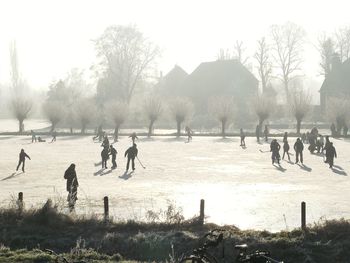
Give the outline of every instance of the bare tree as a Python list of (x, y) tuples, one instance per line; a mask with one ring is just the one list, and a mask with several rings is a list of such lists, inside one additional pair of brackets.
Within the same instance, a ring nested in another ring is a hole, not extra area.
[(149, 121), (148, 133), (148, 137), (151, 137), (153, 129), (153, 126), (155, 122), (159, 117), (161, 114), (163, 109), (162, 104), (162, 100), (158, 97), (154, 95), (151, 96), (145, 100), (144, 107), (144, 111)]
[(318, 39), (318, 48), (321, 58), (320, 66), (321, 68), (321, 74), (325, 76), (325, 78), (327, 77), (331, 70), (332, 59), (336, 51), (335, 50), (335, 44), (332, 38), (328, 37), (324, 34)]
[(290, 106), (291, 114), (295, 117), (297, 124), (297, 131), (296, 129), (297, 134), (300, 134), (301, 125), (302, 121), (308, 113), (310, 111), (311, 103), (311, 98), (310, 93), (305, 91), (301, 89), (302, 90), (294, 91), (291, 95)]
[(172, 115), (175, 119), (177, 124), (177, 137), (180, 137), (181, 133), (181, 125), (185, 120), (190, 118), (193, 112), (194, 108), (192, 101), (188, 98), (184, 97), (176, 97), (176, 98), (172, 100), (169, 107), (170, 107), (170, 111)]
[(46, 116), (51, 123), (51, 132), (55, 130), (57, 124), (64, 118), (65, 114), (65, 108), (61, 101), (46, 101), (43, 106), (43, 111)]
[(273, 57), (279, 71), (277, 77), (282, 81), (284, 88), (286, 96), (286, 102), (288, 103), (290, 99), (289, 92), (289, 83), (293, 78), (297, 76), (297, 72), (299, 72), (302, 61), (303, 43), (304, 43), (305, 31), (299, 26), (290, 22), (283, 25), (275, 25), (271, 26), (271, 32), (273, 43)]
[(245, 48), (243, 41), (239, 41), (237, 40), (234, 45), (234, 57), (236, 57), (241, 64), (246, 66), (246, 65), (248, 61), (248, 56), (247, 58), (244, 54), (246, 50), (246, 46)]
[(348, 114), (349, 116), (350, 104), (350, 99), (348, 98), (330, 98), (328, 102), (327, 103), (327, 111), (329, 120), (336, 123), (337, 134), (341, 134), (341, 129), (346, 125), (349, 119)]
[(22, 133), (24, 130), (24, 123), (23, 125), (24, 120), (28, 118), (28, 116), (32, 109), (33, 105), (33, 103), (31, 99), (25, 98), (21, 96), (15, 96), (11, 101), (11, 109), (16, 119), (18, 120), (19, 124), (19, 133)]
[(341, 61), (342, 63), (350, 57), (350, 26), (346, 26), (338, 29), (335, 33), (335, 41), (337, 53), (338, 53)]
[(127, 103), (121, 100), (116, 100), (118, 101), (112, 101), (107, 104), (106, 109), (109, 114), (109, 118), (114, 122), (115, 126), (114, 137), (114, 142), (118, 141), (119, 131), (119, 130), (121, 126), (125, 121), (128, 115), (129, 107)]
[(96, 113), (96, 108), (94, 103), (92, 99), (80, 99), (75, 106), (75, 116), (78, 122), (80, 123), (81, 127), (81, 134), (85, 134), (86, 129), (87, 125), (91, 123), (93, 120)]
[(272, 68), (272, 64), (270, 60), (270, 48), (267, 43), (264, 37), (259, 40), (258, 41), (258, 45), (256, 53), (255, 53), (254, 57), (258, 64), (257, 68), (259, 73), (260, 78), (262, 85), (262, 91), (264, 94), (267, 90), (267, 86), (270, 80), (271, 76)]
[(97, 56), (101, 59), (101, 63), (103, 66), (103, 78), (105, 79), (104, 86), (105, 89), (109, 89), (108, 92), (102, 92), (102, 94), (109, 94), (110, 97), (114, 98), (121, 97), (129, 104), (135, 90), (138, 85), (143, 79), (147, 78), (147, 73), (155, 60), (159, 54), (159, 50), (158, 47), (144, 37), (142, 33), (134, 26), (109, 26), (104, 32), (95, 42), (95, 46), (97, 51)]
[(208, 108), (209, 113), (213, 115), (221, 124), (221, 133), (223, 138), (225, 138), (226, 134), (226, 128), (228, 124), (232, 121), (235, 113), (235, 108), (234, 101), (232, 97), (228, 97), (220, 96), (219, 97), (215, 97), (210, 99), (209, 101)]
[(254, 111), (257, 116), (259, 121), (258, 126), (259, 124), (259, 130), (261, 130), (263, 125), (264, 121), (268, 119), (274, 111), (276, 107), (276, 103), (274, 99), (264, 94), (260, 95), (257, 95), (253, 102)]

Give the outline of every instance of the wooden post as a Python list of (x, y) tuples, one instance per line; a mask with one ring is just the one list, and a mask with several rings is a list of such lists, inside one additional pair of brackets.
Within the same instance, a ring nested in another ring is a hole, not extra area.
[(306, 204), (307, 203), (303, 202), (301, 204), (301, 226), (302, 230), (306, 230)]
[(109, 205), (108, 198), (106, 195), (104, 198), (104, 220), (107, 221), (108, 221), (109, 217)]
[(199, 221), (202, 226), (204, 223), (204, 217), (205, 215), (204, 211), (205, 207), (205, 201), (206, 200), (202, 199), (200, 201), (200, 212)]
[(18, 209), (21, 213), (22, 212), (24, 207), (23, 198), (23, 192), (19, 192), (18, 195), (18, 202), (17, 200)]

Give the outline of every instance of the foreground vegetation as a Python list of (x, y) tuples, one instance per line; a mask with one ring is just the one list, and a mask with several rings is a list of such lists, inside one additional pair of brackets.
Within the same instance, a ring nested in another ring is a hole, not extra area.
[[(36, 210), (21, 211), (14, 209), (5, 209), (0, 211), (0, 262), (55, 262), (55, 257), (45, 252), (44, 249), (50, 249), (62, 254), (67, 258), (82, 259), (88, 262), (114, 262), (123, 260), (136, 261), (162, 261), (175, 262), (184, 254), (201, 244), (203, 235), (210, 230), (219, 227), (213, 224), (207, 224), (201, 225), (196, 218), (185, 221), (179, 213), (173, 209), (167, 210), (167, 219), (163, 222), (137, 222), (133, 221), (123, 222), (106, 222), (93, 217), (88, 218), (69, 216), (61, 213), (53, 206), (51, 202), (47, 202), (45, 206)], [(227, 231), (225, 242), (226, 258), (234, 257), (233, 244), (246, 243), (250, 245), (251, 249), (268, 249), (274, 257), (289, 262), (349, 262), (350, 254), (350, 222), (346, 220), (337, 220), (335, 221), (326, 221), (310, 226), (306, 232), (298, 229), (288, 232), (271, 233), (266, 231), (242, 231), (233, 226), (223, 226)], [(150, 213), (151, 218), (155, 219), (158, 215)], [(219, 256), (221, 249), (213, 252)]]

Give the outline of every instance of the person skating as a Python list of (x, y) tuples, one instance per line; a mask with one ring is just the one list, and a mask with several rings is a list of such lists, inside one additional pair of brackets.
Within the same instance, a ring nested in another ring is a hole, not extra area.
[(288, 141), (289, 140), (284, 140), (283, 143), (284, 141), (283, 150), (283, 154), (282, 159), (284, 159), (285, 155), (286, 154), (287, 154), (289, 162), (291, 161), (289, 151), (290, 147)]
[(260, 126), (258, 125), (257, 124), (255, 132), (258, 144), (259, 142), (260, 144)]
[(77, 199), (77, 190), (79, 185), (75, 169), (75, 164), (71, 164), (65, 172), (64, 175), (64, 179), (66, 179), (67, 180), (66, 185), (66, 189), (68, 193), (67, 199), (70, 211), (72, 211), (74, 208)]
[(129, 169), (130, 160), (132, 163), (132, 168), (133, 172), (135, 169), (135, 165), (134, 161), (137, 156), (138, 152), (137, 145), (134, 143), (132, 147), (129, 147), (125, 153), (125, 155), (124, 156), (128, 158), (127, 162), (126, 171), (130, 170)]
[[(325, 145), (323, 149), (323, 153), (328, 151), (326, 150), (330, 147), (331, 143), (329, 139), (329, 136), (326, 136), (326, 140)], [(326, 154), (326, 160), (323, 162), (328, 163), (329, 162)]]
[(110, 168), (115, 169), (117, 168), (116, 158), (117, 152), (117, 150), (112, 146), (114, 145), (110, 145), (110, 151), (109, 155), (113, 156), (112, 157), (112, 167)]
[(304, 147), (303, 143), (300, 138), (297, 138), (297, 139), (294, 145), (294, 149), (296, 153), (296, 163), (295, 161), (296, 165), (299, 161), (299, 159), (302, 164), (303, 164), (303, 151)]
[(269, 132), (267, 125), (265, 125), (264, 134), (265, 138), (265, 142), (268, 142), (268, 138)]
[(329, 167), (330, 168), (332, 168), (334, 163), (334, 158), (337, 158), (337, 155), (335, 147), (334, 147), (332, 142), (330, 142), (329, 146), (326, 150), (326, 157), (328, 161)]
[(132, 139), (132, 143), (135, 144), (135, 140), (138, 139), (138, 138), (135, 132), (134, 132), (128, 137)]
[(108, 135), (105, 135), (103, 141), (101, 145), (103, 148), (107, 149), (107, 151), (108, 151), (110, 143), (109, 142)]
[(245, 134), (242, 128), (240, 128), (240, 146), (245, 147), (246, 146), (245, 143)]
[(280, 148), (281, 148), (279, 143), (278, 143), (276, 139), (273, 139), (270, 145), (270, 152), (272, 152), (272, 157), (271, 155), (272, 161), (272, 163), (273, 165), (276, 160), (279, 165), (280, 163), (280, 156), (279, 152)]
[(186, 126), (185, 129), (186, 134), (187, 132), (188, 141), (187, 142), (193, 141), (192, 140), (192, 135), (193, 131), (188, 127), (190, 126)]
[(37, 141), (36, 135), (34, 131), (32, 130), (31, 129), (32, 143)]
[(57, 132), (54, 130), (52, 133), (52, 138), (53, 136), (51, 143), (56, 142)]
[(104, 147), (102, 151), (101, 150), (102, 165), (102, 169), (106, 169), (108, 168), (107, 165), (107, 161), (109, 158), (109, 148)]
[(19, 160), (16, 170), (17, 172), (19, 168), (22, 163), (22, 171), (25, 172), (25, 158), (28, 158), (30, 161), (31, 159), (24, 151), (24, 149), (21, 149), (21, 151), (19, 155)]
[(288, 141), (288, 132), (285, 132), (283, 138), (283, 142)]

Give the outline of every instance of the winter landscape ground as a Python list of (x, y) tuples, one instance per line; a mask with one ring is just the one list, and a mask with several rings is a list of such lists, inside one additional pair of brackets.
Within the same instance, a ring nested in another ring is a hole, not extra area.
[[(185, 138), (178, 139), (171, 137), (140, 138), (138, 142), (139, 156), (147, 169), (143, 169), (138, 163), (134, 174), (124, 175), (126, 161), (122, 154), (131, 143), (129, 138), (123, 136), (116, 145), (118, 152), (117, 161), (119, 167), (115, 170), (101, 170), (99, 165), (101, 148), (99, 143), (93, 143), (91, 136), (69, 136), (59, 137), (56, 143), (31, 143), (30, 136), (0, 136), (1, 157), (0, 162), (0, 194), (1, 206), (7, 207), (20, 191), (24, 192), (24, 196), (26, 208), (42, 205), (48, 197), (57, 202), (65, 203), (66, 194), (63, 176), (65, 170), (73, 161), (77, 166), (77, 172), (79, 180), (78, 200), (76, 206), (76, 212), (80, 214), (103, 214), (103, 196), (110, 196), (111, 215), (116, 219), (145, 219), (146, 210), (166, 209), (168, 200), (183, 208), (184, 217), (189, 218), (199, 213), (199, 203), (202, 198), (206, 200), (206, 209), (207, 221), (222, 224), (233, 224), (243, 229), (263, 229), (274, 231), (289, 229), (300, 226), (300, 203), (304, 200), (307, 204), (307, 222), (312, 223), (324, 218), (328, 219), (339, 218), (350, 218), (350, 208), (348, 204), (350, 183), (347, 173), (350, 169), (349, 156), (349, 141), (333, 139), (339, 155), (333, 170), (323, 163), (322, 155), (311, 155), (305, 151), (304, 162), (306, 166), (300, 166), (283, 160), (280, 167), (271, 165), (270, 153), (263, 153), (258, 150), (269, 150), (269, 144), (257, 144), (254, 138), (247, 138), (247, 149), (239, 147), (239, 138), (195, 137), (191, 143), (185, 143)], [(18, 173), (13, 175), (18, 159), (18, 154), (21, 148), (25, 149), (33, 160), (27, 161), (26, 174)]]

